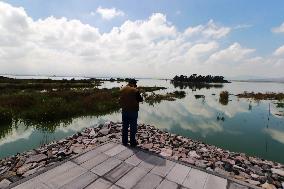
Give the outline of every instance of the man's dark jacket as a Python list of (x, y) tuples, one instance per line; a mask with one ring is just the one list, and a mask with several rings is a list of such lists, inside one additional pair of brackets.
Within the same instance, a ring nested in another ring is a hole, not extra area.
[(143, 100), (143, 99), (140, 94), (138, 89), (134, 87), (132, 87), (128, 85), (127, 85), (120, 90), (121, 94), (120, 99), (120, 103), (123, 111), (139, 111), (139, 102), (142, 102)]

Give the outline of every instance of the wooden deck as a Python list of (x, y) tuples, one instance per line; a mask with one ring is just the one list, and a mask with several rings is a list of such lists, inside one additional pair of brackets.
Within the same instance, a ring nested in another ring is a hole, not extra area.
[(171, 161), (153, 154), (145, 152), (137, 148), (129, 148), (117, 143), (107, 143), (53, 168), (18, 185), (13, 187), (15, 189), (86, 189), (152, 189), (156, 188), (159, 189), (249, 189), (250, 187), (236, 183), (232, 181), (194, 168), (177, 162)]

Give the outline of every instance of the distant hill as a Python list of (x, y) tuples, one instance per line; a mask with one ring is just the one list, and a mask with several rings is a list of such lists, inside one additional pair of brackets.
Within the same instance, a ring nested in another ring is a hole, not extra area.
[(257, 82), (277, 82), (284, 83), (284, 77), (276, 78), (259, 78), (261, 77), (257, 78), (259, 77), (253, 78), (254, 77), (248, 78), (242, 78), (242, 79), (235, 77), (237, 78), (231, 78), (228, 80), (235, 81), (242, 81)]

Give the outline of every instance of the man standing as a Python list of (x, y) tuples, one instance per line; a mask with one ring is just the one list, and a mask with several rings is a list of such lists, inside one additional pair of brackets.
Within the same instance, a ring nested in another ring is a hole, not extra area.
[(137, 122), (139, 107), (139, 102), (142, 102), (143, 100), (138, 90), (136, 85), (137, 81), (134, 79), (132, 79), (128, 81), (128, 85), (127, 85), (121, 89), (120, 103), (122, 108), (122, 120), (123, 124), (122, 131), (122, 141), (123, 145), (127, 145), (128, 143), (128, 130), (130, 124), (130, 145), (132, 146), (136, 146), (137, 144), (135, 137), (136, 137), (137, 127)]

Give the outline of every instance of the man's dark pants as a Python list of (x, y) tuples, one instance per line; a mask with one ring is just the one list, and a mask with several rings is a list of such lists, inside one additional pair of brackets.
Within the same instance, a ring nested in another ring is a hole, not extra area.
[(136, 140), (135, 138), (137, 130), (137, 125), (138, 111), (124, 111), (123, 109), (122, 114), (122, 120), (123, 124), (122, 133), (122, 142), (125, 146), (128, 142), (128, 129), (130, 125), (130, 144), (134, 145), (136, 144)]

